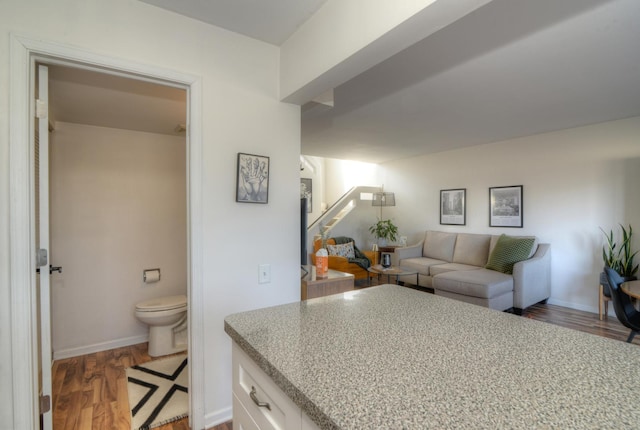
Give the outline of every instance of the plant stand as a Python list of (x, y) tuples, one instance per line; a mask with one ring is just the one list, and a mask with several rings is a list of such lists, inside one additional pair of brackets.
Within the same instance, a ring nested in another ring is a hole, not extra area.
[[(601, 282), (599, 286), (599, 319), (603, 321), (603, 309), (604, 311), (604, 315), (605, 319), (608, 319), (608, 303), (612, 297), (605, 295), (605, 285)], [(607, 283), (606, 287), (608, 287)]]

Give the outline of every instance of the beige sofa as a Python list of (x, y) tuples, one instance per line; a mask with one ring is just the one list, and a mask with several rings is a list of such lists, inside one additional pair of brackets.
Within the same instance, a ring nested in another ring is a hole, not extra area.
[[(394, 259), (399, 265), (418, 271), (418, 282), (419, 286), (433, 289), (435, 294), (452, 298), (498, 310), (512, 309), (520, 315), (522, 310), (536, 303), (544, 301), (550, 296), (550, 245), (534, 241), (533, 247), (527, 259), (514, 264), (512, 274), (484, 268), (500, 236), (477, 234), (427, 231), (423, 240), (415, 245), (396, 249)], [(406, 283), (416, 283), (416, 275), (399, 278)]]

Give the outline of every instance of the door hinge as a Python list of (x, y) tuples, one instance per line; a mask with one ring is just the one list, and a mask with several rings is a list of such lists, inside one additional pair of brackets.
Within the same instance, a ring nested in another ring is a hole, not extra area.
[(40, 267), (45, 266), (48, 264), (48, 256), (47, 249), (38, 249), (36, 255), (36, 267)]
[(36, 112), (36, 117), (39, 119), (47, 118), (48, 114), (48, 102), (37, 99), (36, 102), (35, 108)]
[(42, 395), (39, 397), (39, 401), (40, 415), (44, 414), (50, 411), (51, 407), (51, 399), (49, 395)]

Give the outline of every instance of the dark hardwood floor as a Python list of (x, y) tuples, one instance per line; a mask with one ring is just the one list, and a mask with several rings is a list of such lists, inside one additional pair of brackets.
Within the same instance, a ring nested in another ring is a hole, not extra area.
[[(151, 357), (147, 353), (147, 343), (56, 361), (53, 367), (53, 416), (54, 430), (71, 429), (130, 429), (126, 381), (124, 369), (132, 365), (150, 361)], [(625, 342), (630, 331), (613, 316), (600, 322), (597, 314), (548, 304), (537, 304), (524, 311), (523, 317), (541, 321)], [(158, 428), (161, 430), (189, 430), (188, 419), (184, 419)], [(210, 430), (233, 430), (230, 421), (210, 428)], [(640, 335), (632, 342), (640, 346)], [(597, 294), (594, 286), (594, 295)]]
[[(598, 314), (571, 309), (555, 305), (545, 304), (537, 304), (524, 311), (523, 316), (529, 318), (601, 336), (625, 342), (631, 331), (620, 323), (611, 310), (608, 319), (599, 320)], [(636, 345), (640, 345), (640, 336), (637, 336), (632, 343)]]

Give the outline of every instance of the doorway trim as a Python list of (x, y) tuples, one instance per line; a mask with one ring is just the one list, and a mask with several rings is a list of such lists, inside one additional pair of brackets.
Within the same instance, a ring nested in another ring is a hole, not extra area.
[(35, 259), (33, 132), (31, 89), (33, 79), (32, 70), (36, 58), (51, 64), (66, 64), (187, 89), (187, 159), (188, 265), (189, 343), (190, 422), (193, 429), (204, 429), (204, 361), (202, 236), (202, 88), (201, 77), (103, 55), (69, 46), (10, 34), (9, 167), (9, 201), (11, 322), (13, 417), (13, 428), (39, 428), (38, 393), (38, 340)]

